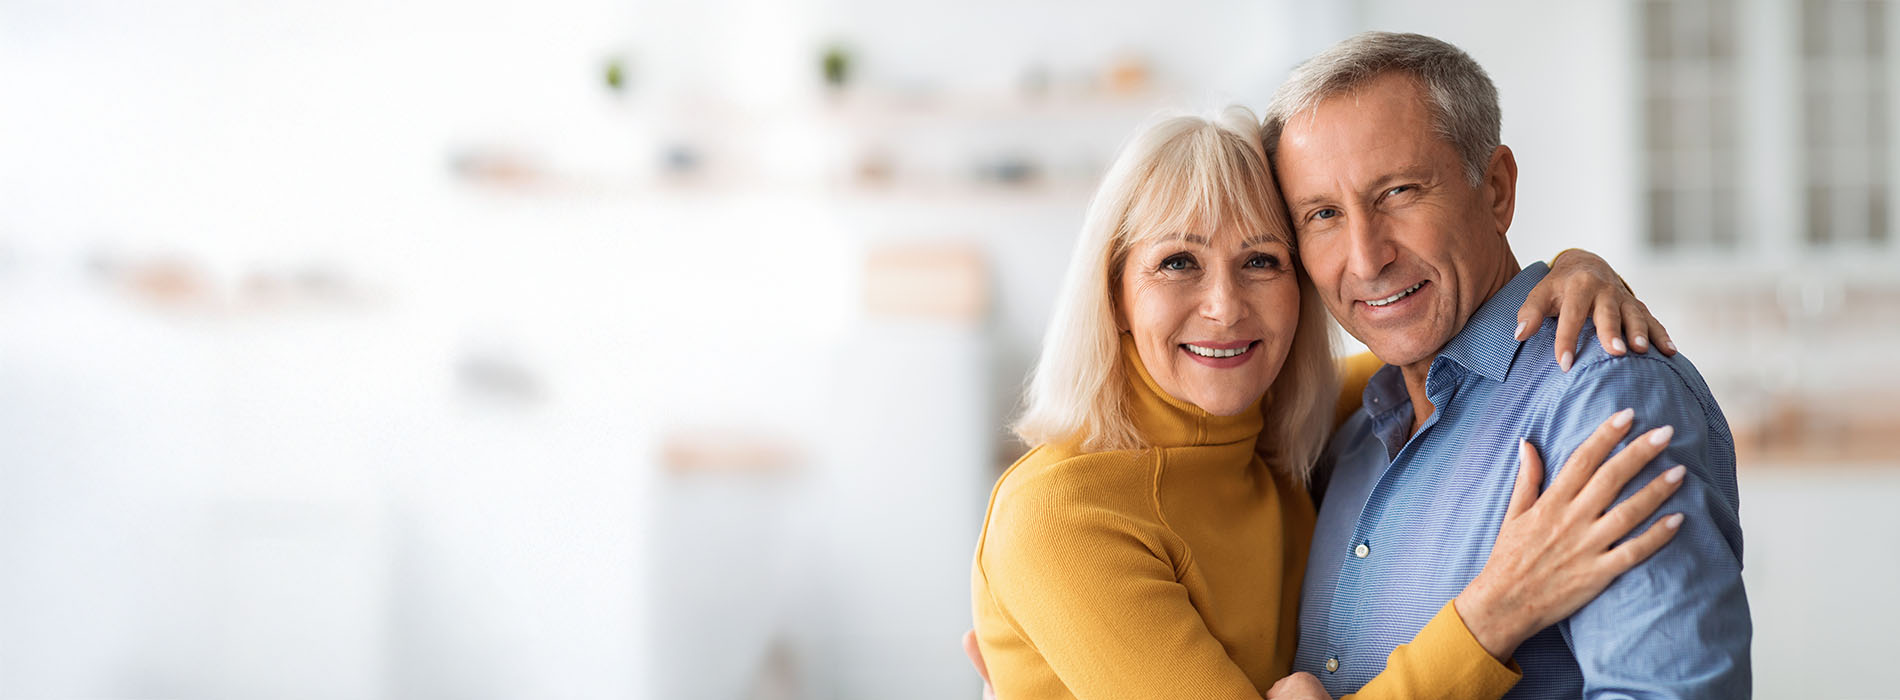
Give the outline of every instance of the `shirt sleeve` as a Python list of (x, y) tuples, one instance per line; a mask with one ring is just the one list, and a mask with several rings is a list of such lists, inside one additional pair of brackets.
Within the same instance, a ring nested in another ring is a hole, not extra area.
[[(1130, 515), (1076, 503), (1037, 503), (1030, 499), (1017, 499), (994, 515), (979, 563), (994, 603), (1018, 634), (1027, 639), (1073, 696), (1088, 700), (1115, 698), (1210, 698), (1256, 700), (1262, 695), (1207, 628), (1179, 581), (1158, 527)], [(998, 695), (1007, 698), (1007, 688), (999, 684)]]
[(1639, 534), (1661, 517), (1680, 512), (1686, 516), (1676, 537), (1653, 556), (1615, 579), (1603, 593), (1558, 627), (1580, 664), (1587, 698), (1747, 698), (1751, 692), (1750, 646), (1752, 627), (1741, 575), (1742, 548), (1733, 443), (1718, 407), (1684, 377), (1693, 370), (1652, 355), (1631, 355), (1576, 367), (1570, 388), (1553, 406), (1544, 449), (1547, 465), (1562, 465), (1576, 446), (1613, 412), (1628, 407), (1636, 409), (1630, 440), (1655, 427), (1671, 425), (1676, 429), (1670, 447), (1632, 478), (1618, 498), (1619, 502), (1677, 463), (1688, 467), (1683, 484), (1653, 516), (1632, 532)]

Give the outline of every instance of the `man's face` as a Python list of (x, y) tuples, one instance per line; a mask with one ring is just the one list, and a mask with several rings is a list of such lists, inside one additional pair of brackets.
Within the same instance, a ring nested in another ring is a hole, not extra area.
[(1514, 203), (1515, 165), (1507, 148), (1499, 147), (1484, 182), (1473, 188), (1454, 147), (1435, 132), (1423, 90), (1407, 75), (1390, 72), (1351, 92), (1322, 101), (1314, 111), (1295, 116), (1286, 124), (1278, 143), (1277, 173), (1301, 246), (1301, 257), (1325, 304), (1348, 332), (1366, 344), (1382, 361), (1403, 367), (1431, 361), (1482, 303), (1518, 271), (1505, 239)]

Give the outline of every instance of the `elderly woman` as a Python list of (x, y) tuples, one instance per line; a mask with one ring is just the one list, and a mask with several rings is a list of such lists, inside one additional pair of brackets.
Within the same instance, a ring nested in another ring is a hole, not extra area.
[[(1008, 700), (1071, 698), (1256, 698), (1312, 686), (1274, 686), (1291, 669), (1302, 576), (1316, 517), (1308, 477), (1334, 423), (1339, 390), (1330, 319), (1298, 265), (1297, 252), (1251, 113), (1235, 107), (1214, 121), (1180, 116), (1148, 128), (1123, 150), (1092, 202), (1016, 433), (1035, 447), (1006, 472), (995, 487), (972, 569), (976, 638), (998, 697)], [(1662, 448), (1642, 439), (1604, 462), (1629, 425), (1620, 415), (1592, 436), (1545, 495), (1536, 495), (1542, 466), (1527, 452), (1497, 548), (1481, 577), (1408, 643), (1395, 651), (1362, 697), (1499, 697), (1517, 678), (1478, 644), (1466, 620), (1536, 620), (1552, 614), (1491, 599), (1483, 591), (1540, 589), (1560, 617), (1590, 601), (1616, 574), (1660, 547), (1675, 533), (1668, 520), (1617, 546), (1635, 557), (1605, 557), (1600, 535), (1651, 515), (1676, 485), (1659, 478), (1607, 514), (1608, 498)], [(1567, 256), (1578, 264), (1558, 268), (1525, 307), (1532, 315), (1565, 301), (1614, 313), (1631, 299), (1593, 256)], [(1376, 363), (1354, 362), (1344, 385), (1355, 400)], [(1661, 331), (1646, 317), (1623, 320), (1632, 333)]]

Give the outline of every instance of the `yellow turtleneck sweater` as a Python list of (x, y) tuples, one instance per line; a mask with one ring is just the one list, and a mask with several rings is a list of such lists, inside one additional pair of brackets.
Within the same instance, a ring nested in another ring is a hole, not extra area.
[[(1290, 478), (1270, 471), (1252, 449), (1264, 423), (1258, 407), (1231, 417), (1214, 416), (1161, 392), (1126, 341), (1122, 347), (1132, 415), (1152, 449), (1085, 453), (1067, 444), (1038, 446), (1007, 470), (993, 492), (973, 567), (974, 629), (1000, 700), (1051, 700), (1063, 698), (1257, 698), (1289, 671), (1297, 639), (1297, 605), (1316, 513), (1307, 492)], [(1448, 603), (1412, 642), (1392, 652), (1385, 671), (1353, 698), (1498, 698), (1520, 677), (1481, 648)], [(1357, 397), (1377, 363), (1356, 358), (1346, 364), (1348, 395)]]

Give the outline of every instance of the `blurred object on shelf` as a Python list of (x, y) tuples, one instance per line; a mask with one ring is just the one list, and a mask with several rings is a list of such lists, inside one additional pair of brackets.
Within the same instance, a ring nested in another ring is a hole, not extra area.
[(365, 293), (349, 280), (348, 275), (339, 266), (323, 263), (312, 263), (287, 269), (275, 268), (257, 268), (245, 275), (238, 286), (236, 298), (240, 305), (259, 307), (279, 307), (297, 303), (342, 304), (356, 304), (368, 301)]
[(104, 254), (91, 257), (88, 267), (102, 281), (140, 302), (154, 307), (175, 310), (206, 307), (216, 303), (207, 274), (200, 266), (178, 256), (164, 255), (128, 260)]
[(702, 156), (700, 150), (692, 144), (682, 141), (678, 141), (663, 146), (661, 154), (661, 172), (667, 177), (677, 180), (689, 178), (699, 172), (702, 166)]
[(100, 284), (151, 309), (206, 314), (244, 314), (285, 311), (300, 308), (361, 307), (381, 301), (381, 291), (355, 280), (339, 265), (317, 262), (288, 265), (252, 265), (242, 274), (222, 276), (180, 254), (129, 255), (97, 252), (89, 257), (86, 266)]
[(661, 439), (660, 457), (661, 465), (669, 474), (680, 475), (722, 473), (767, 474), (786, 472), (805, 465), (807, 451), (791, 441), (759, 431), (727, 426), (674, 430)]
[(1890, 464), (1893, 454), (1900, 454), (1900, 374), (1889, 370), (1888, 348), (1900, 342), (1900, 286), (1893, 280), (1847, 277), (1820, 266), (1754, 275), (1717, 270), (1706, 277), (1686, 277), (1644, 285), (1646, 292), (1672, 308), (1663, 317), (1710, 383), (1733, 432), (1740, 461), (1748, 465), (1795, 466), (1823, 463)]
[(969, 324), (980, 323), (988, 313), (989, 297), (988, 269), (980, 249), (971, 244), (938, 242), (890, 244), (874, 247), (867, 256), (865, 283), (865, 308), (872, 317), (937, 319)]
[(846, 87), (850, 81), (853, 68), (853, 54), (849, 48), (839, 43), (833, 43), (822, 50), (820, 58), (822, 75), (826, 85), (835, 91)]
[(1759, 463), (1810, 465), (1817, 463), (1847, 463), (1886, 464), (1900, 451), (1900, 403), (1891, 392), (1839, 393), (1824, 396), (1784, 396), (1761, 402), (1768, 409), (1751, 424), (1733, 426), (1739, 460), (1744, 464)]
[(1137, 95), (1146, 92), (1150, 86), (1152, 76), (1149, 62), (1146, 57), (1131, 52), (1117, 57), (1108, 64), (1105, 81), (1110, 92), (1123, 96)]
[(1031, 184), (1039, 178), (1040, 169), (1036, 163), (1028, 157), (1018, 154), (1006, 154), (981, 159), (974, 169), (975, 180), (984, 183), (1016, 187)]
[(630, 90), (629, 73), (630, 64), (629, 59), (624, 55), (612, 55), (605, 60), (603, 71), (603, 81), (608, 90), (618, 96), (623, 96)]
[(525, 406), (542, 402), (546, 397), (547, 392), (538, 374), (515, 353), (500, 347), (477, 345), (465, 349), (456, 363), (455, 370), (458, 385), (466, 395), (493, 403)]
[(537, 158), (520, 150), (497, 146), (474, 146), (453, 151), (450, 158), (450, 170), (456, 176), (472, 184), (502, 189), (539, 189), (549, 184), (550, 177)]
[(853, 178), (856, 185), (880, 187), (891, 185), (894, 179), (897, 167), (894, 156), (890, 150), (880, 145), (872, 145), (862, 150), (855, 163)]

